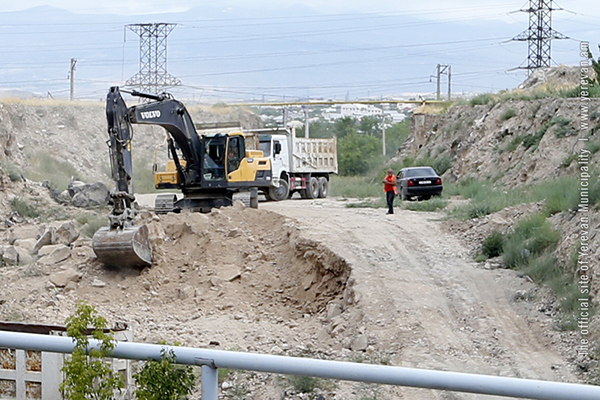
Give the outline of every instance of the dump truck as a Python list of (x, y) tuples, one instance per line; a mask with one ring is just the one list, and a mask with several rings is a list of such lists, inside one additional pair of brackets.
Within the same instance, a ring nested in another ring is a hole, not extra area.
[(294, 128), (276, 127), (278, 128), (268, 128), (244, 130), (246, 137), (247, 146), (262, 150), (263, 154), (271, 160), (272, 180), (268, 185), (258, 187), (268, 200), (278, 201), (290, 198), (297, 191), (303, 199), (327, 198), (330, 176), (338, 173), (337, 148), (336, 138), (308, 138), (296, 137)]

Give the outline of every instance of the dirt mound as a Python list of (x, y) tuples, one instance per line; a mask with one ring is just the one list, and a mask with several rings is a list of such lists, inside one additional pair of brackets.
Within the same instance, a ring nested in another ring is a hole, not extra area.
[[(107, 269), (98, 262), (93, 253), (90, 239), (82, 236), (70, 245), (60, 247), (62, 256), (58, 262), (44, 263), (42, 257), (27, 265), (5, 266), (1, 270), (6, 287), (1, 296), (0, 320), (18, 319), (41, 323), (63, 323), (66, 316), (72, 312), (77, 301), (83, 299), (99, 307), (110, 319), (135, 323), (137, 340), (180, 342), (194, 346), (205, 346), (212, 342), (230, 346), (256, 348), (261, 344), (249, 338), (240, 339), (239, 335), (253, 327), (252, 323), (266, 320), (268, 324), (285, 324), (287, 328), (297, 326), (299, 321), (308, 326), (302, 335), (285, 333), (273, 327), (271, 340), (293, 341), (292, 337), (310, 335), (301, 340), (311, 342), (310, 337), (318, 333), (327, 336), (317, 317), (324, 312), (328, 304), (342, 297), (350, 274), (350, 268), (347, 262), (317, 242), (302, 238), (293, 220), (268, 211), (247, 209), (240, 202), (231, 207), (215, 210), (209, 214), (190, 213), (159, 215), (148, 212), (141, 212), (139, 224), (146, 223), (149, 227), (154, 254), (154, 266), (143, 271)], [(225, 320), (237, 326), (226, 334), (218, 329)], [(12, 228), (4, 232), (4, 236), (15, 235)], [(38, 226), (35, 230), (36, 236), (45, 229)], [(206, 320), (207, 316), (214, 316), (214, 322)], [(185, 323), (173, 325), (173, 319)], [(20, 226), (19, 233), (28, 231)]]

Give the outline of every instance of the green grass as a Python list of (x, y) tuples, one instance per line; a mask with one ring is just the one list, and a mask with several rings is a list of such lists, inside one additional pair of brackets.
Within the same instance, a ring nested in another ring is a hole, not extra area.
[(330, 184), (329, 188), (331, 196), (351, 198), (357, 198), (361, 199), (373, 197), (378, 197), (382, 196), (383, 190), (383, 185), (381, 182), (383, 179), (383, 174), (381, 179), (369, 177), (357, 177), (333, 175), (330, 180)]
[(555, 293), (558, 302), (561, 319), (558, 327), (563, 330), (573, 330), (577, 325), (572, 323), (576, 320), (579, 291), (570, 267), (562, 265), (553, 254), (561, 237), (561, 233), (553, 228), (547, 218), (548, 213), (540, 212), (520, 220), (514, 227), (513, 231), (505, 234), (495, 231), (483, 241), (478, 261), (501, 255), (506, 266), (519, 271), (524, 275), (528, 276), (539, 285), (545, 284)]
[[(544, 202), (544, 210), (549, 216), (558, 212), (567, 212), (578, 208), (580, 194), (578, 177), (573, 176), (564, 176), (530, 186), (507, 189), (498, 188), (485, 181), (475, 180), (464, 180), (457, 183), (445, 185), (444, 192), (446, 196), (460, 196), (472, 200), (469, 204), (458, 206), (452, 209), (449, 215), (461, 219), (470, 219), (484, 216), (508, 207), (523, 203)], [(592, 172), (589, 181), (589, 189), (588, 194), (591, 207), (600, 203), (600, 180), (597, 172)]]
[(421, 211), (428, 212), (437, 211), (443, 209), (447, 206), (448, 202), (447, 200), (437, 197), (435, 197), (425, 201), (407, 202), (403, 202), (403, 208), (413, 211)]

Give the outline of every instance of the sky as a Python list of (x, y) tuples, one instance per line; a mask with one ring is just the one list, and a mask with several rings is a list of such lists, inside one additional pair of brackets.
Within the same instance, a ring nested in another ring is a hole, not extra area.
[[(0, 12), (20, 11), (33, 7), (46, 5), (63, 9), (78, 13), (92, 14), (109, 13), (123, 15), (174, 12), (181, 12), (193, 7), (222, 5), (224, 12), (231, 8), (251, 4), (255, 6), (276, 7), (284, 3), (288, 5), (296, 4), (307, 6), (324, 13), (371, 12), (400, 12), (423, 16), (424, 18), (445, 19), (460, 17), (510, 20), (512, 17), (507, 14), (527, 7), (529, 2), (525, 0), (455, 0), (451, 2), (444, 0), (403, 1), (381, 0), (283, 0), (205, 0), (174, 0), (166, 2), (162, 0), (49, 0), (23, 0), (16, 2), (4, 0), (0, 2)], [(562, 0), (553, 2), (555, 7), (560, 7), (577, 14), (600, 18), (600, 2), (593, 0)]]
[[(173, 90), (178, 96), (215, 102), (223, 100), (282, 100), (294, 98), (329, 98), (340, 99), (432, 95), (435, 89), (436, 64), (452, 65), (452, 91), (455, 96), (514, 88), (527, 77), (523, 68), (527, 55), (527, 44), (509, 41), (527, 28), (528, 14), (517, 11), (529, 5), (527, 0), (424, 0), (420, 1), (362, 0), (170, 0), (23, 0), (12, 2), (0, 1), (0, 80), (0, 90), (23, 90), (61, 98), (69, 95), (67, 82), (69, 58), (77, 58), (75, 98), (101, 98), (109, 85), (122, 85), (135, 74), (139, 65), (139, 46), (135, 33), (123, 28), (128, 23), (150, 22), (153, 18), (178, 24), (168, 38), (168, 71), (184, 83)], [(565, 10), (553, 12), (553, 28), (569, 36), (569, 40), (553, 41), (552, 54), (555, 65), (579, 63), (578, 40), (588, 40), (594, 53), (600, 40), (600, 0), (562, 0), (553, 4)], [(71, 13), (43, 12), (40, 20), (31, 7), (51, 6)], [(442, 92), (446, 91), (446, 76), (442, 76)]]

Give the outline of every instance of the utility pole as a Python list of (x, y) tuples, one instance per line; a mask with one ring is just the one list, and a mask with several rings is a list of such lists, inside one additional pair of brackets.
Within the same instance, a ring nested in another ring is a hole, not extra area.
[(77, 61), (75, 58), (71, 58), (70, 63), (70, 70), (68, 76), (69, 74), (70, 82), (70, 101), (73, 101), (74, 97), (74, 72), (76, 69), (76, 65)]
[(386, 131), (385, 114), (382, 113), (382, 153), (385, 158), (386, 155)]
[(302, 107), (304, 108), (305, 118), (305, 138), (309, 138), (310, 123), (309, 118), (309, 111), (307, 107)]
[(288, 122), (288, 109), (289, 108), (285, 107), (283, 109), (283, 127), (286, 128), (287, 128)]
[(448, 65), (447, 73), (448, 79), (448, 101), (451, 101), (451, 67), (452, 66)]
[(441, 75), (446, 74), (448, 77), (448, 100), (452, 99), (451, 98), (451, 66), (449, 65), (437, 64), (436, 71), (436, 80), (437, 84), (436, 95), (436, 100), (441, 100)]
[(511, 40), (516, 41), (528, 41), (528, 54), (526, 67), (519, 66), (518, 69), (526, 69), (528, 76), (532, 74), (534, 70), (543, 67), (550, 67), (551, 61), (551, 40), (556, 39), (568, 39), (570, 38), (552, 29), (551, 20), (552, 10), (562, 10), (562, 8), (553, 8), (553, 0), (529, 0), (529, 9), (521, 9), (520, 11), (529, 13), (529, 28)]

